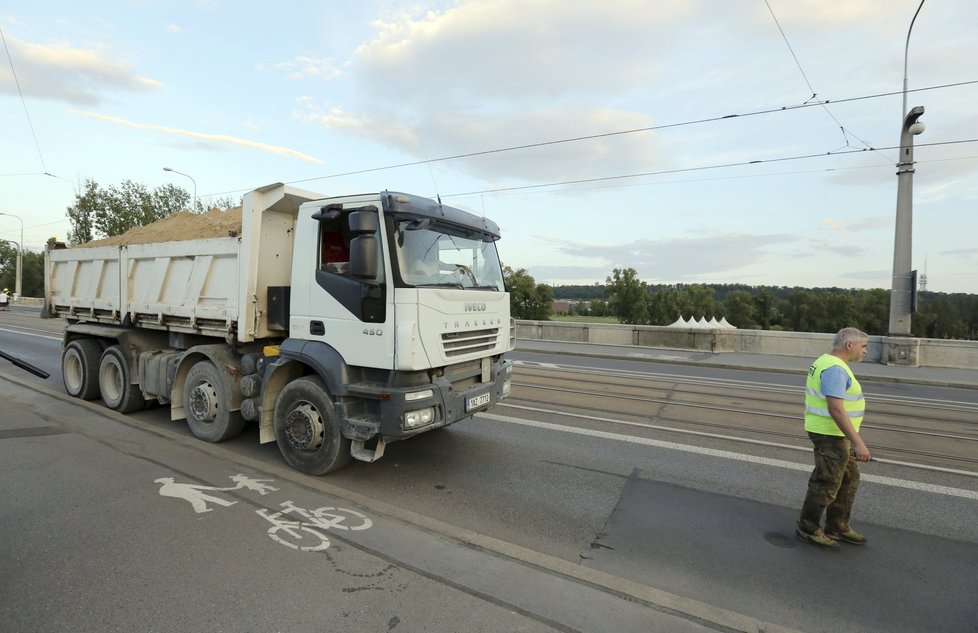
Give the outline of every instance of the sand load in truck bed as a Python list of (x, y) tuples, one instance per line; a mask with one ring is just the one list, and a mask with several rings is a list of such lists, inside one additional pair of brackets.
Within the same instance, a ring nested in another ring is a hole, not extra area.
[(92, 248), (106, 246), (115, 246), (226, 237), (230, 235), (240, 235), (242, 228), (242, 207), (235, 207), (226, 211), (215, 209), (202, 213), (194, 213), (183, 211), (175, 213), (165, 218), (144, 226), (137, 226), (122, 234), (88, 242), (74, 248)]

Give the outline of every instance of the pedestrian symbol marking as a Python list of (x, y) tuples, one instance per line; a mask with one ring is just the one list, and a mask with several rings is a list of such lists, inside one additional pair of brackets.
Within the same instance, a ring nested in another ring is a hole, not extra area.
[(165, 477), (154, 480), (161, 485), (159, 492), (161, 496), (181, 498), (190, 503), (196, 513), (208, 512), (212, 510), (207, 504), (212, 503), (223, 506), (233, 506), (237, 501), (231, 501), (215, 496), (207, 494), (203, 491), (223, 491), (228, 489), (182, 483), (176, 483), (173, 477)]
[(191, 504), (196, 513), (208, 512), (212, 510), (207, 504), (211, 503), (225, 507), (233, 505), (238, 501), (232, 501), (204, 492), (224, 492), (242, 489), (246, 489), (257, 492), (263, 496), (278, 489), (264, 483), (274, 481), (269, 479), (253, 479), (242, 473), (229, 477), (237, 485), (230, 487), (218, 487), (185, 483), (177, 483), (173, 477), (158, 478), (154, 482), (162, 484), (158, 493), (162, 496), (184, 499)]

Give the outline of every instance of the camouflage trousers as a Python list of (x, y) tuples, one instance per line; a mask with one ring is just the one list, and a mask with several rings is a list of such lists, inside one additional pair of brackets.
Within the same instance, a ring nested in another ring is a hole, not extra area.
[(846, 437), (808, 433), (813, 444), (815, 467), (809, 480), (807, 493), (798, 522), (798, 527), (809, 534), (819, 530), (823, 513), (825, 514), (825, 532), (837, 532), (848, 530), (851, 511), (860, 479), (859, 467), (849, 441)]

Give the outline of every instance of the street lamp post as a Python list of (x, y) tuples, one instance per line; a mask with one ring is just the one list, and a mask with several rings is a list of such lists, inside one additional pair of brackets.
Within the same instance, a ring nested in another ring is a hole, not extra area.
[(911, 265), (912, 243), (913, 174), (915, 173), (913, 155), (913, 136), (924, 131), (924, 124), (917, 119), (924, 114), (924, 107), (918, 106), (910, 110), (904, 119), (901, 134), (900, 161), (897, 165), (898, 184), (894, 252), (889, 328), (889, 336), (911, 336), (911, 299), (914, 292)]
[(176, 174), (182, 175), (188, 178), (192, 181), (194, 187), (193, 202), (193, 211), (196, 211), (197, 190), (197, 186), (195, 181), (193, 177), (188, 174), (178, 171), (169, 167), (164, 167), (163, 170), (167, 172), (178, 173)]
[(23, 249), (24, 240), (23, 235), (24, 227), (23, 220), (18, 216), (8, 213), (0, 213), (0, 216), (6, 216), (13, 217), (19, 220), (21, 225), (20, 241), (17, 253), (16, 268), (15, 293), (17, 297), (21, 297), (22, 287), (22, 271)]
[(918, 120), (924, 114), (924, 107), (918, 105), (907, 112), (908, 58), (910, 37), (915, 22), (925, 0), (921, 0), (908, 29), (905, 46), (901, 135), (899, 160), (897, 166), (898, 184), (890, 310), (889, 316), (887, 362), (895, 364), (917, 365), (916, 345), (911, 337), (912, 300), (915, 292), (912, 268), (912, 229), (914, 161), (913, 156), (913, 136), (924, 132), (924, 124)]

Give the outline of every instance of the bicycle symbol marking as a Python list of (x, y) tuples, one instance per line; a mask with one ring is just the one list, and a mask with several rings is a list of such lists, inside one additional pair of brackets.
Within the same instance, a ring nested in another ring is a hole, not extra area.
[[(292, 549), (303, 551), (319, 551), (327, 549), (330, 545), (330, 540), (324, 532), (330, 530), (356, 531), (369, 529), (373, 522), (359, 511), (329, 506), (316, 509), (311, 511), (296, 505), (290, 500), (282, 503), (283, 510), (275, 512), (265, 509), (256, 510), (257, 514), (273, 524), (268, 530), (268, 536), (275, 541)], [(298, 516), (298, 520), (286, 517), (287, 513)]]
[[(327, 549), (331, 544), (326, 532), (331, 531), (357, 531), (369, 529), (373, 525), (372, 520), (360, 512), (345, 508), (326, 506), (311, 510), (297, 506), (293, 501), (289, 500), (279, 504), (283, 509), (276, 511), (264, 508), (256, 510), (257, 514), (272, 524), (266, 533), (275, 541), (290, 548), (301, 551), (319, 551)], [(241, 490), (247, 490), (264, 496), (280, 489), (269, 485), (275, 480), (254, 478), (243, 474), (237, 474), (229, 477), (235, 486), (223, 487), (177, 482), (174, 477), (160, 477), (154, 482), (161, 485), (158, 492), (160, 496), (181, 499), (189, 503), (197, 514), (213, 511), (212, 505), (227, 507), (237, 504), (238, 500), (230, 500), (215, 494)]]

